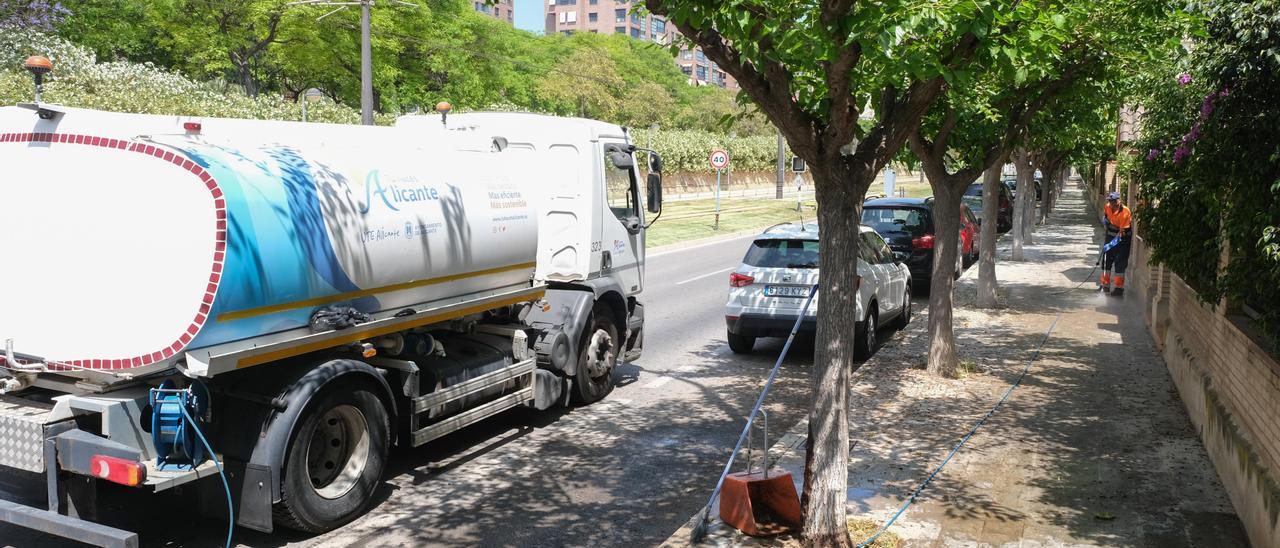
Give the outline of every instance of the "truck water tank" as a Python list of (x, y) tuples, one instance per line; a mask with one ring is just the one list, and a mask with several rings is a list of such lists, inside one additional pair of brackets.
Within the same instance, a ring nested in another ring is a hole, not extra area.
[[(0, 248), (4, 255), (0, 286), (0, 340), (13, 338), (15, 350), (80, 367), (112, 370), (167, 365), (193, 349), (239, 342), (250, 344), (305, 334), (311, 314), (320, 307), (345, 304), (382, 318), (409, 306), (421, 310), (529, 285), (535, 266), (537, 235), (536, 199), (521, 176), (520, 155), (448, 142), (399, 129), (270, 122), (204, 120), (193, 135), (170, 117), (150, 117), (72, 110), (58, 120), (40, 121), (31, 111), (0, 107)], [(131, 123), (148, 130), (144, 133), (119, 129)], [(175, 128), (162, 136), (155, 127)]]

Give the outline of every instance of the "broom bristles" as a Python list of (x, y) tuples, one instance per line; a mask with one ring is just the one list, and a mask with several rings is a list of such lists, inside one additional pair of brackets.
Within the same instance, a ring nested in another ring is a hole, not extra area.
[(690, 544), (696, 544), (701, 542), (705, 537), (708, 531), (709, 521), (709, 508), (705, 508), (696, 515), (696, 521), (690, 535)]

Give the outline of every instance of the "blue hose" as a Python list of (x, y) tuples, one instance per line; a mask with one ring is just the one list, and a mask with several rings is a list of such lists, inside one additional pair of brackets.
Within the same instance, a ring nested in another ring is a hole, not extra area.
[(225, 473), (213, 450), (197, 424), (187, 411), (186, 406), (178, 406), (184, 417), (192, 427), (197, 436), (213, 461), (224, 486), (228, 508), (228, 525), (227, 538), (225, 544), (225, 548), (230, 548), (235, 524), (233, 501)]
[(975, 423), (971, 430), (957, 443), (946, 457), (912, 493), (904, 503), (897, 511), (875, 534), (858, 544), (858, 548), (863, 548), (870, 545), (890, 527), (906, 510), (917, 498), (924, 489), (964, 445), (1010, 396), (1014, 389), (1018, 387), (1034, 362), (1038, 359), (1041, 349), (1055, 328), (1062, 314), (1058, 313), (1020, 374), (991, 409)]

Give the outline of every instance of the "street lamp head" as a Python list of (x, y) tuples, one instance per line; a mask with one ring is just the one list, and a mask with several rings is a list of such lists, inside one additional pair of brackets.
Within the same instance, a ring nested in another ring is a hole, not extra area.
[(316, 88), (311, 88), (306, 90), (303, 94), (303, 100), (314, 103), (319, 101), (323, 99), (324, 95), (322, 91)]
[(435, 106), (435, 111), (439, 112), (446, 115), (450, 113), (452, 109), (452, 105), (445, 101), (440, 101)]

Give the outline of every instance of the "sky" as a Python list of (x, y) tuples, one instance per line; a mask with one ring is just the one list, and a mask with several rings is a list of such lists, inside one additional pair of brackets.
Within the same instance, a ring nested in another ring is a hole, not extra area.
[(544, 15), (545, 9), (543, 3), (546, 0), (514, 0), (515, 8), (515, 27), (522, 29), (541, 33), (544, 29)]

